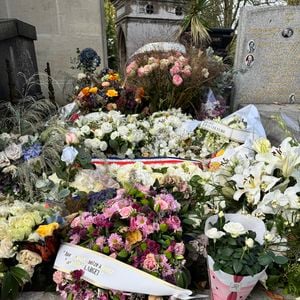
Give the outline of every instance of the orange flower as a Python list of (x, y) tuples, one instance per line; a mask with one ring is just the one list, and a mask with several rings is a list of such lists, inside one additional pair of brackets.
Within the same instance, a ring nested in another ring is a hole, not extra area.
[(137, 88), (135, 95), (135, 100), (137, 103), (141, 103), (145, 93), (143, 87), (138, 87), (140, 88)]
[(109, 75), (109, 80), (115, 81), (120, 79), (118, 78), (120, 78), (118, 73), (114, 73)]
[(96, 94), (98, 92), (98, 88), (97, 87), (93, 87), (89, 89), (89, 93), (94, 94)]
[(81, 93), (85, 96), (88, 96), (89, 94), (89, 92), (90, 88), (88, 87), (86, 87), (82, 89), (80, 93)]
[(110, 97), (117, 97), (118, 96), (118, 92), (117, 91), (113, 89), (109, 89), (106, 93), (107, 96)]

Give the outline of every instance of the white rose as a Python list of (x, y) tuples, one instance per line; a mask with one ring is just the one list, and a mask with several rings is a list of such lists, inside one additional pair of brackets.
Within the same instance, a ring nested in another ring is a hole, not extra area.
[(100, 148), (101, 151), (106, 151), (108, 147), (107, 143), (105, 141), (101, 141)]
[(15, 160), (19, 159), (22, 155), (22, 149), (21, 145), (18, 145), (14, 143), (10, 145), (4, 150), (6, 157), (11, 160)]
[(17, 167), (15, 165), (11, 165), (6, 167), (1, 171), (4, 173), (9, 173), (14, 177), (16, 176), (17, 172)]
[(1, 152), (0, 153), (0, 168), (3, 168), (10, 165), (10, 161), (7, 157), (3, 151)]
[(5, 140), (10, 140), (11, 138), (11, 136), (7, 133), (4, 133), (0, 134), (0, 139)]
[(241, 235), (246, 233), (247, 232), (243, 226), (242, 224), (233, 222), (228, 222), (230, 223), (225, 224), (223, 228), (227, 233), (232, 234), (230, 235), (234, 238), (236, 238)]
[(88, 125), (84, 125), (80, 130), (83, 135), (89, 135), (90, 133), (90, 127)]
[(10, 258), (14, 256), (15, 254), (14, 246), (12, 240), (10, 238), (6, 237), (5, 238), (1, 240), (0, 245), (0, 259), (3, 258)]
[(265, 241), (270, 242), (271, 242), (275, 239), (275, 235), (268, 231), (267, 231), (264, 236)]
[(119, 138), (119, 132), (117, 131), (115, 131), (111, 133), (110, 138), (111, 140), (115, 140), (118, 136)]
[(82, 73), (79, 73), (77, 76), (78, 80), (82, 80), (82, 79), (86, 78), (86, 74)]
[(126, 156), (130, 157), (134, 157), (132, 149), (129, 148), (129, 150), (128, 148), (125, 154)]
[(42, 257), (38, 254), (29, 250), (22, 250), (17, 254), (16, 258), (20, 264), (32, 266), (33, 267), (41, 263), (42, 261)]
[(91, 139), (86, 139), (84, 142), (84, 143), (87, 148), (94, 149), (99, 149), (101, 146), (101, 141), (99, 139), (95, 138)]
[(247, 238), (245, 241), (245, 245), (249, 248), (253, 248), (254, 246), (254, 240), (251, 238)]
[(27, 135), (23, 135), (25, 136), (21, 136), (20, 135), (19, 140), (21, 144), (21, 145), (25, 144), (29, 142), (29, 137), (31, 136)]
[(206, 236), (211, 239), (218, 239), (225, 235), (225, 233), (221, 231), (218, 231), (217, 228), (212, 228), (208, 230), (205, 233)]
[(127, 127), (125, 126), (119, 126), (117, 130), (118, 130), (119, 134), (122, 136), (126, 136), (127, 135), (129, 131)]
[(102, 139), (104, 135), (103, 131), (100, 129), (96, 129), (94, 132), (94, 136), (100, 139)]
[(68, 165), (72, 164), (73, 163), (75, 159), (78, 154), (78, 152), (73, 146), (69, 146), (64, 148), (61, 156), (61, 160), (67, 164)]
[(101, 130), (102, 130), (104, 134), (109, 133), (113, 130), (112, 127), (112, 125), (110, 123), (106, 122), (101, 125)]

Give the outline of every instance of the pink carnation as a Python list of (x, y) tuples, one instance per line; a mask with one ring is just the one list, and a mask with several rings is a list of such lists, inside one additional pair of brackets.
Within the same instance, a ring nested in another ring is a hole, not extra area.
[(143, 268), (146, 270), (152, 271), (156, 271), (157, 270), (159, 266), (155, 258), (155, 255), (151, 253), (148, 253), (143, 263)]
[(77, 227), (81, 225), (81, 217), (79, 216), (75, 218), (72, 220), (70, 227), (71, 225), (71, 228), (73, 228)]
[(176, 73), (173, 77), (172, 81), (175, 86), (180, 86), (183, 82), (183, 80), (181, 76), (177, 74)]

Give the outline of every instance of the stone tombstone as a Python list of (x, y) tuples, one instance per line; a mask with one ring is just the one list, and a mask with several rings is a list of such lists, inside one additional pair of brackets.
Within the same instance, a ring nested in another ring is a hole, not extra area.
[(241, 11), (239, 22), (237, 45), (235, 60), (235, 70), (238, 71), (235, 77), (235, 89), (232, 106), (235, 109), (240, 105), (251, 103), (258, 104), (279, 104), (300, 103), (300, 6), (279, 6), (275, 7), (244, 7)]
[[(34, 45), (34, 40), (37, 40), (35, 27), (16, 19), (0, 19), (0, 99), (9, 100), (16, 100), (16, 98), (21, 98), (22, 90), (25, 83), (24, 77), (17, 75), (22, 72), (27, 80), (33, 75), (38, 73), (36, 57)], [(30, 91), (30, 95), (40, 95), (41, 93), (39, 85), (35, 85)], [(10, 85), (9, 82), (9, 76), (10, 78)]]

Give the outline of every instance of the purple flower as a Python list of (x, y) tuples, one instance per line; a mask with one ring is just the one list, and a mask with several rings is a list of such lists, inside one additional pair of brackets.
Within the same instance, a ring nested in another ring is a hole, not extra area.
[(75, 281), (79, 281), (83, 275), (84, 274), (84, 270), (76, 270), (71, 273), (72, 277)]
[(42, 148), (41, 144), (37, 143), (35, 143), (30, 146), (24, 148), (23, 151), (23, 157), (25, 161), (27, 161), (32, 158), (38, 157), (41, 153), (42, 152)]

